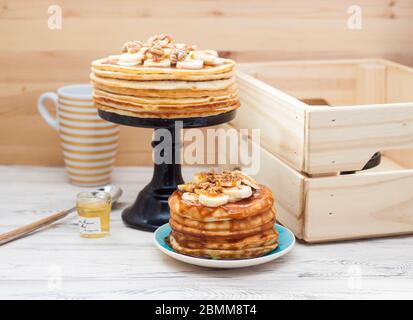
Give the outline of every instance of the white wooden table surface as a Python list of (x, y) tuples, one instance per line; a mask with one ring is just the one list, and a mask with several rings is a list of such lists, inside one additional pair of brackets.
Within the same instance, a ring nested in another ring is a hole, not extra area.
[[(395, 298), (413, 298), (413, 236), (313, 245), (298, 243), (293, 251), (280, 259), (261, 266), (236, 270), (215, 270), (188, 265), (174, 260), (159, 252), (153, 243), (152, 234), (127, 228), (123, 224), (120, 217), (121, 208), (135, 199), (137, 193), (149, 180), (152, 172), (151, 168), (117, 168), (114, 174), (114, 183), (120, 185), (125, 192), (119, 207), (113, 211), (111, 219), (111, 237), (103, 239), (84, 239), (79, 237), (75, 213), (62, 222), (28, 237), (0, 247), (0, 299), (212, 299), (216, 298), (225, 299), (270, 299)], [(6, 231), (63, 208), (72, 206), (79, 188), (68, 184), (63, 168), (26, 167), (2, 166), (0, 170), (0, 232)]]

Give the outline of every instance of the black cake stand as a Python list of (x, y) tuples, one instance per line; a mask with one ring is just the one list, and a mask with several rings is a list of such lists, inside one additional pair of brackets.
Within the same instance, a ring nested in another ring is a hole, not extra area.
[[(217, 115), (205, 117), (170, 119), (142, 118), (121, 115), (114, 113), (99, 110), (100, 117), (108, 121), (119, 124), (136, 127), (151, 128), (155, 130), (160, 129), (165, 129), (170, 132), (172, 139), (171, 147), (163, 149), (166, 154), (154, 155), (154, 170), (152, 179), (148, 185), (138, 194), (136, 201), (122, 212), (122, 219), (127, 226), (138, 229), (148, 231), (154, 231), (160, 226), (168, 222), (169, 218), (169, 209), (167, 201), (169, 196), (177, 189), (177, 185), (184, 182), (182, 177), (180, 160), (175, 157), (181, 153), (175, 150), (180, 150), (181, 146), (179, 129), (176, 133), (176, 121), (180, 121), (183, 128), (197, 128), (217, 125), (231, 121), (235, 116), (235, 110), (225, 113)], [(160, 163), (159, 157), (172, 159), (172, 163)], [(154, 148), (161, 142), (154, 139), (151, 146)]]

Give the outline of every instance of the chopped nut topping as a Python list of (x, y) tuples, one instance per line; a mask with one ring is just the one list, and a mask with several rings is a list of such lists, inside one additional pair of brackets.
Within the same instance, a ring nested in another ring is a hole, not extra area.
[(214, 195), (221, 194), (222, 192), (222, 187), (219, 186), (213, 183), (208, 182), (204, 182), (199, 184), (195, 187), (194, 192), (197, 194), (205, 194)]
[(187, 183), (189, 184), (184, 184), (178, 185), (178, 189), (181, 191), (186, 192), (193, 192), (195, 188), (195, 184)]
[(172, 64), (176, 64), (178, 61), (182, 61), (186, 58), (190, 51), (188, 46), (185, 46), (181, 47), (174, 47), (171, 52), (170, 55), (170, 60)]
[(249, 186), (257, 190), (261, 187), (250, 177), (239, 171), (224, 171), (221, 173), (216, 173), (213, 171), (208, 172), (202, 172), (195, 175), (194, 178), (195, 181), (187, 184), (179, 185), (178, 188), (179, 190), (187, 192), (192, 192), (198, 194), (206, 194), (213, 195), (222, 194), (224, 189), (238, 187), (242, 185)]
[[(150, 37), (143, 45), (140, 41), (130, 41), (125, 43), (122, 48), (122, 53), (137, 54), (131, 57), (127, 55), (120, 58), (121, 62), (123, 57), (128, 62), (122, 66), (129, 66), (142, 65), (150, 67), (169, 67), (173, 66), (180, 69), (202, 69), (206, 65), (218, 65), (225, 62), (222, 58), (220, 64), (218, 59), (214, 59), (217, 55), (210, 57), (205, 57), (204, 51), (199, 51), (197, 54), (196, 46), (182, 43), (175, 43), (172, 37), (167, 34), (161, 34)], [(131, 60), (135, 59), (136, 61), (131, 62)], [(146, 61), (150, 61), (150, 63), (146, 63)]]
[(169, 35), (165, 34), (160, 34), (162, 35), (156, 35), (151, 37), (145, 42), (145, 46), (150, 47), (155, 46), (159, 46), (162, 48), (164, 48), (171, 47), (171, 46), (173, 42), (173, 38)]
[(223, 187), (234, 187), (239, 185), (242, 183), (243, 177), (239, 172), (235, 171), (232, 172), (228, 171), (224, 171), (221, 173), (216, 173), (212, 171), (208, 172), (202, 172), (195, 175), (196, 182), (200, 183), (205, 182), (211, 182)]
[(122, 53), (126, 53), (127, 52), (132, 53), (130, 54), (136, 53), (142, 48), (142, 44), (140, 41), (134, 40), (136, 41), (129, 41), (124, 44), (122, 48)]
[(147, 50), (147, 53), (148, 57), (154, 61), (160, 61), (164, 55), (164, 51), (162, 48), (162, 47), (155, 45), (157, 46), (153, 46)]
[(187, 184), (179, 185), (178, 188), (181, 192), (182, 201), (198, 202), (198, 203), (208, 207), (216, 207), (230, 203), (236, 202), (251, 197), (253, 194), (253, 189), (260, 189), (260, 186), (250, 177), (239, 171), (224, 171), (221, 173), (216, 173), (213, 171), (208, 172), (202, 172), (194, 175), (194, 181)]

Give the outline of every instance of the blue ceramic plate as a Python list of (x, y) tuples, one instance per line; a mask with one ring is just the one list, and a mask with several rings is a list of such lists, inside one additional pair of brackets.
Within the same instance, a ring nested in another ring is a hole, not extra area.
[(185, 255), (176, 252), (165, 242), (165, 238), (170, 234), (171, 230), (169, 223), (167, 223), (157, 229), (154, 234), (155, 245), (163, 252), (169, 256), (183, 262), (204, 267), (217, 268), (238, 268), (252, 266), (262, 264), (276, 259), (288, 253), (293, 247), (295, 243), (295, 237), (289, 229), (277, 224), (275, 225), (279, 233), (279, 244), (277, 248), (264, 256), (256, 258), (233, 260), (218, 260), (202, 258), (198, 258)]

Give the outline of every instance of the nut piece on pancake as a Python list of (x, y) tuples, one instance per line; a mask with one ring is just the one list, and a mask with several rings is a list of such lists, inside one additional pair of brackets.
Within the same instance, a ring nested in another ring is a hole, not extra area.
[(171, 234), (168, 239), (174, 250), (180, 253), (192, 256), (219, 259), (237, 259), (258, 257), (274, 250), (277, 246), (278, 235), (274, 226), (275, 218), (274, 200), (271, 191), (240, 171), (224, 171), (220, 173), (212, 171), (195, 174), (193, 181), (185, 184), (179, 185), (177, 190), (169, 198)]
[(128, 53), (126, 52), (133, 54), (133, 53), (137, 53), (142, 47), (143, 46), (141, 42), (139, 41), (129, 41), (125, 43), (122, 48), (122, 53)]
[(229, 112), (239, 107), (239, 99), (234, 77), (235, 62), (229, 59), (221, 58), (215, 50), (198, 50), (195, 46), (182, 43), (176, 43), (170, 35), (162, 34), (154, 36), (143, 42), (136, 40), (126, 42), (123, 46), (120, 54), (107, 57), (93, 61), (90, 76), (94, 89), (94, 100), (97, 108), (105, 111), (133, 117), (148, 118), (163, 118), (167, 119), (210, 116)]

